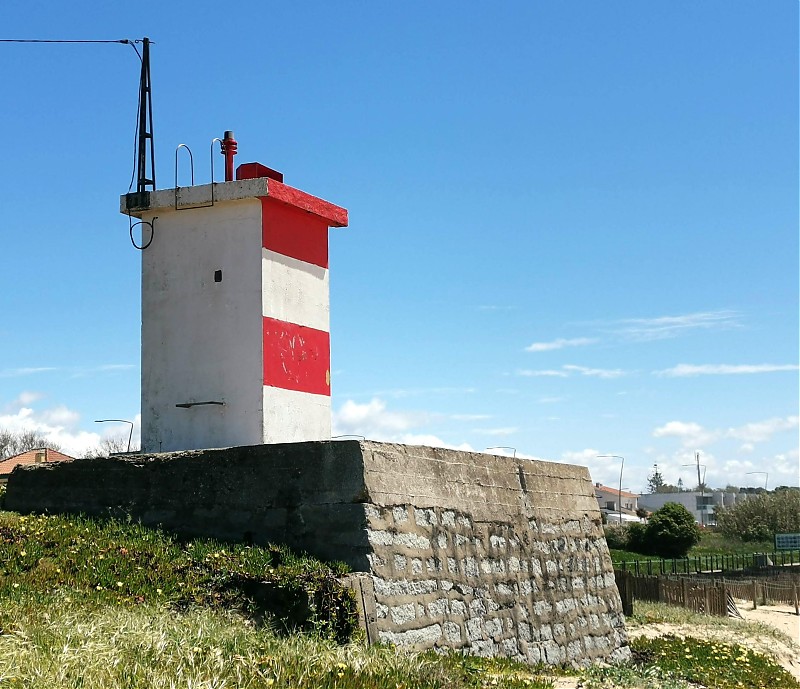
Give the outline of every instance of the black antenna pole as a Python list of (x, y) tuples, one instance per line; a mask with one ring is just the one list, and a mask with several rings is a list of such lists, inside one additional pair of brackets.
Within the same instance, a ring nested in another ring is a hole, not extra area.
[[(153, 132), (152, 99), (150, 69), (150, 57), (149, 53), (150, 39), (145, 36), (142, 41), (142, 61), (140, 82), (138, 136), (137, 167), (137, 193), (143, 195), (148, 186), (155, 192), (155, 165)], [(150, 177), (147, 176), (148, 139), (149, 141), (149, 161)]]

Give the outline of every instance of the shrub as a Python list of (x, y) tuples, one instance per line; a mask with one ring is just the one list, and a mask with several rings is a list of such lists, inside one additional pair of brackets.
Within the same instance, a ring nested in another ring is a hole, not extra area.
[(627, 528), (627, 550), (633, 551), (638, 553), (647, 554), (649, 553), (646, 533), (646, 526), (641, 523), (631, 523)]
[(677, 503), (666, 503), (663, 507), (653, 513), (645, 529), (645, 545), (648, 551), (657, 556), (666, 558), (683, 557), (688, 553), (689, 549), (700, 541), (701, 533), (692, 515), (684, 506)]
[(605, 525), (604, 531), (607, 544), (610, 549), (628, 549), (628, 538), (626, 526), (616, 525)]
[(793, 489), (784, 489), (769, 493), (762, 493), (738, 502), (731, 508), (717, 508), (715, 513), (719, 530), (727, 537), (740, 539), (744, 541), (760, 541), (773, 539), (776, 533), (793, 533), (800, 532), (800, 491)]

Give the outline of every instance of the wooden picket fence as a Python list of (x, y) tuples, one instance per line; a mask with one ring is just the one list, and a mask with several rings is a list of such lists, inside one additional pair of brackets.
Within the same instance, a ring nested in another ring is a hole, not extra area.
[(784, 603), (794, 606), (796, 614), (800, 615), (800, 587), (796, 581), (742, 580), (678, 577), (666, 575), (646, 576), (637, 576), (629, 571), (615, 570), (615, 577), (622, 601), (624, 615), (633, 615), (633, 604), (635, 600), (657, 602), (686, 608), (699, 613), (718, 616), (741, 616), (734, 600), (752, 600), (754, 607), (771, 603)]

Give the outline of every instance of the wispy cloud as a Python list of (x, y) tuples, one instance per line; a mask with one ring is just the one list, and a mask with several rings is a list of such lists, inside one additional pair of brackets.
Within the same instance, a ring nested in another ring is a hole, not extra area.
[(745, 441), (751, 451), (753, 443), (768, 441), (775, 433), (793, 430), (797, 428), (800, 417), (796, 416), (783, 417), (773, 418), (758, 422), (747, 423), (739, 427), (728, 429), (726, 436), (738, 439)]
[(663, 316), (648, 318), (634, 318), (617, 321), (618, 325), (616, 332), (625, 337), (638, 341), (649, 341), (673, 338), (694, 330), (727, 329), (741, 327), (741, 316), (738, 312), (730, 310), (718, 310), (671, 316)]
[(544, 369), (540, 370), (522, 369), (516, 371), (517, 376), (530, 377), (559, 377), (564, 378), (569, 377), (574, 374), (590, 377), (594, 377), (606, 379), (618, 378), (627, 374), (623, 369), (607, 369), (593, 368), (570, 364), (565, 364), (559, 369)]
[(22, 368), (9, 368), (0, 370), (0, 378), (5, 378), (20, 377), (59, 370), (54, 367), (24, 367)]
[(401, 388), (364, 392), (357, 392), (341, 393), (341, 396), (349, 397), (391, 398), (396, 399), (419, 396), (446, 395), (457, 395), (472, 394), (476, 392), (476, 388), (468, 387), (457, 388), (455, 387), (433, 387), (431, 388)]
[(597, 338), (590, 338), (582, 337), (580, 338), (569, 338), (571, 339), (559, 338), (545, 342), (535, 342), (525, 348), (525, 351), (532, 352), (540, 352), (558, 350), (568, 347), (585, 346), (598, 342)]
[(618, 369), (606, 369), (592, 368), (575, 365), (564, 365), (562, 368), (567, 371), (578, 373), (584, 376), (604, 378), (605, 379), (617, 378), (626, 375), (625, 371)]
[(742, 365), (712, 364), (695, 365), (689, 364), (680, 364), (671, 368), (652, 372), (656, 375), (670, 377), (691, 377), (703, 375), (741, 375), (789, 371), (797, 371), (800, 366), (793, 364), (746, 364)]
[(8, 378), (21, 377), (43, 373), (49, 373), (58, 372), (65, 373), (74, 377), (81, 377), (99, 373), (107, 373), (133, 369), (136, 368), (136, 364), (102, 364), (93, 366), (67, 366), (55, 367), (51, 366), (8, 368), (0, 370), (0, 378)]
[(568, 373), (562, 370), (554, 370), (550, 369), (544, 370), (539, 370), (521, 369), (516, 372), (518, 376), (529, 377), (561, 377), (563, 378), (568, 377)]
[(492, 418), (492, 416), (487, 414), (453, 414), (448, 416), (450, 419), (458, 421), (472, 421), (487, 420)]

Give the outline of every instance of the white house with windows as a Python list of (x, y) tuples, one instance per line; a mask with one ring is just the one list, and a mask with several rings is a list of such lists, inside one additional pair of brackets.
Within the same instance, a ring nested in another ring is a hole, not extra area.
[(623, 523), (629, 521), (640, 521), (635, 512), (639, 506), (638, 501), (639, 495), (615, 488), (596, 483), (594, 488), (599, 507), (602, 513), (606, 514), (609, 522), (617, 522), (621, 519)]

